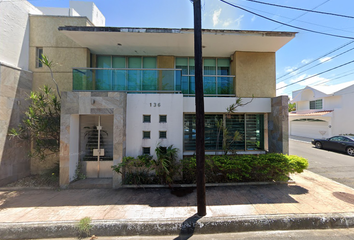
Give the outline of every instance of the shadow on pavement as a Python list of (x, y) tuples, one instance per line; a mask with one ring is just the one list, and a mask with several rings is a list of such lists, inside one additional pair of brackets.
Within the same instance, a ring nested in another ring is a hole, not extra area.
[(173, 240), (186, 240), (193, 236), (196, 224), (197, 221), (202, 218), (202, 217), (197, 214), (196, 214), (186, 219), (182, 224), (181, 229), (178, 237)]
[[(159, 188), (152, 189), (121, 189), (117, 190), (111, 189), (83, 189), (53, 190), (34, 190), (12, 191), (0, 191), (0, 210), (6, 208), (30, 207), (73, 206), (87, 206), (110, 205), (148, 205), (151, 207), (168, 207), (191, 206), (197, 206), (196, 199), (196, 192), (192, 192), (182, 197), (178, 197), (171, 194), (171, 189)], [(298, 195), (308, 193), (308, 190), (299, 186), (283, 184), (271, 184), (267, 185), (253, 185), (239, 186), (217, 187), (207, 187), (206, 197), (207, 205), (211, 206), (226, 205), (263, 204), (268, 203), (296, 203), (298, 202), (289, 195)]]

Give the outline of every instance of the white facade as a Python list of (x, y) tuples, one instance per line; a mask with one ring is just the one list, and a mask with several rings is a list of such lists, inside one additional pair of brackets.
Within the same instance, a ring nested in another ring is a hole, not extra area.
[[(271, 113), (271, 98), (254, 98), (253, 100), (250, 98), (242, 98), (242, 103), (251, 102), (243, 107), (238, 107), (236, 112), (245, 113)], [(216, 98), (204, 98), (204, 107), (206, 113), (225, 113), (227, 108), (228, 107), (235, 102), (235, 98), (225, 97), (220, 97)], [(183, 111), (186, 113), (195, 113), (195, 97), (187, 97), (183, 99)]]
[(43, 12), (44, 15), (62, 16), (79, 16), (81, 15), (74, 10), (76, 9), (70, 8), (63, 8), (45, 7), (38, 7), (39, 10)]
[[(183, 101), (184, 99), (182, 94), (128, 94), (127, 100), (126, 131), (126, 156), (136, 157), (139, 155), (143, 154), (142, 149), (144, 147), (150, 148), (150, 154), (156, 157), (155, 148), (159, 145), (165, 147), (172, 145), (179, 150), (177, 158), (182, 159), (183, 153)], [(150, 123), (143, 123), (143, 115), (150, 115)], [(164, 140), (159, 138), (160, 131), (166, 131), (167, 136)], [(143, 132), (145, 131), (150, 132), (150, 139), (143, 139)], [(160, 123), (159, 119), (160, 115), (166, 116), (166, 123)]]
[[(314, 138), (326, 138), (337, 135), (354, 133), (354, 127), (353, 123), (354, 115), (353, 109), (354, 95), (354, 82), (347, 83), (331, 86), (324, 86), (312, 87), (308, 86), (304, 89), (293, 92), (293, 98), (292, 102), (296, 103), (296, 112), (289, 113), (290, 127), (290, 135)], [(315, 101), (317, 100), (322, 101), (322, 108), (314, 109), (310, 109), (310, 101)]]
[(1, 10), (0, 11), (0, 62), (4, 63), (11, 66), (19, 68), (25, 70), (29, 70), (29, 14), (42, 14), (42, 12), (26, 1), (3, 1), (0, 6)]
[(73, 8), (81, 16), (85, 16), (96, 26), (105, 26), (105, 17), (93, 2), (75, 1), (70, 1), (70, 8)]

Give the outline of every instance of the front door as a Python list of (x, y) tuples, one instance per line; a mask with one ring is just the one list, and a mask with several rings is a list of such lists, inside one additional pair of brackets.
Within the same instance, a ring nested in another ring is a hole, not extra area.
[(113, 164), (113, 115), (81, 115), (80, 118), (80, 158), (82, 162), (83, 171), (87, 178), (111, 178), (113, 174), (111, 167)]

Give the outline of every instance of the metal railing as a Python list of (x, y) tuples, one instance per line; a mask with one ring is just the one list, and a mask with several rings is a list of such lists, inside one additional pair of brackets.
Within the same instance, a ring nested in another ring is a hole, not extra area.
[[(168, 69), (128, 68), (73, 68), (73, 91), (123, 91), (129, 93), (182, 93), (187, 96), (194, 96), (195, 93), (194, 88), (195, 77), (191, 75), (182, 75), (182, 69)], [(220, 75), (216, 76), (210, 75), (206, 75), (204, 78), (204, 92), (206, 96), (234, 96), (234, 76), (230, 75)]]

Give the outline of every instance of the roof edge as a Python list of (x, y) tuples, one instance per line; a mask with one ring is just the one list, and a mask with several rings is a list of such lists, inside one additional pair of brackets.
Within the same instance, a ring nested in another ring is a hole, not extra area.
[[(192, 28), (143, 28), (121, 27), (106, 27), (84, 26), (63, 26), (58, 28), (59, 31), (72, 31), (95, 32), (121, 32), (144, 33), (175, 33), (192, 32), (195, 30)], [(290, 32), (268, 31), (264, 31), (242, 30), (233, 30), (211, 29), (202, 29), (202, 33), (223, 34), (255, 34), (264, 36), (275, 37), (294, 37), (297, 32)]]

